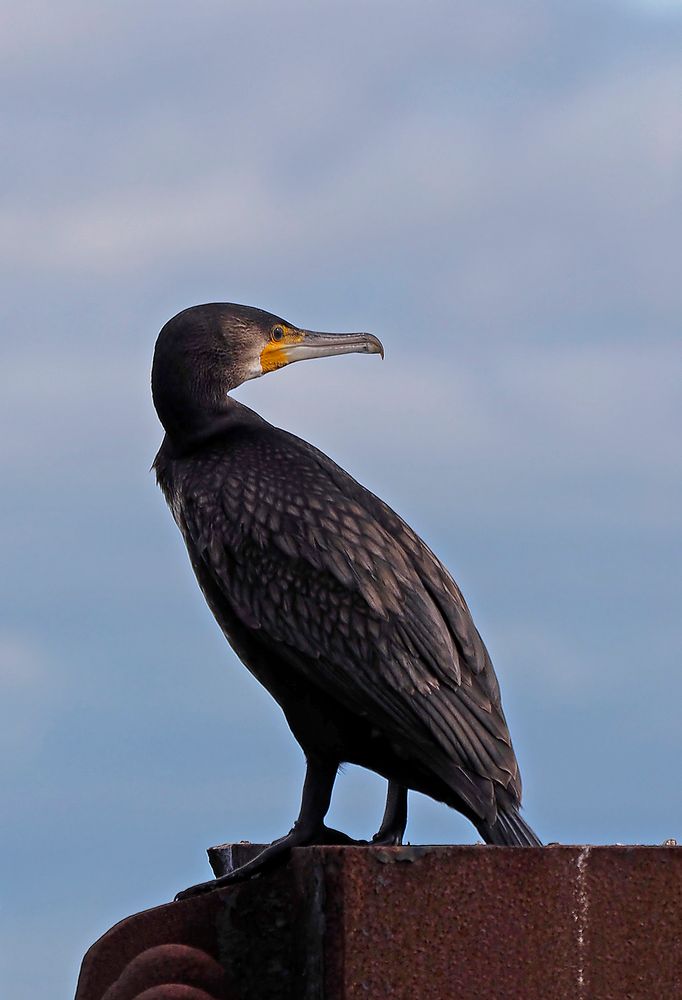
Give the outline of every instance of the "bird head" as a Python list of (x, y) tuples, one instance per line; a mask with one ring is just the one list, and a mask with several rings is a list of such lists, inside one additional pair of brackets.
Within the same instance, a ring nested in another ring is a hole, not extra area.
[(214, 303), (191, 307), (179, 313), (165, 324), (157, 339), (152, 370), (152, 392), (158, 415), (167, 433), (187, 435), (226, 409), (228, 392), (246, 381), (277, 370), (295, 361), (351, 353), (384, 354), (382, 343), (370, 333), (321, 333), (299, 328), (272, 314), (256, 308), (226, 303)]

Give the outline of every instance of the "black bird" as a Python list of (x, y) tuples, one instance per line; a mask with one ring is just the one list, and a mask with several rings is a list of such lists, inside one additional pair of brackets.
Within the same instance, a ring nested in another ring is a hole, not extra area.
[(299, 817), (289, 834), (232, 874), (185, 891), (189, 895), (242, 879), (263, 869), (295, 845), (351, 841), (323, 825), (339, 764), (353, 762), (383, 775), (389, 782), (386, 810), (374, 843), (401, 844), (407, 818), (407, 788), (415, 789), (445, 803), (469, 817), (487, 844), (531, 846), (541, 843), (520, 815), (521, 783), (492, 663), (457, 584), (430, 549), (397, 514), (321, 452), (296, 436), (275, 427), (228, 395), (236, 386), (298, 360), (355, 352), (384, 354), (380, 341), (369, 333), (329, 334), (304, 330), (260, 309), (219, 302), (186, 309), (164, 325), (156, 344), (152, 374), (153, 399), (166, 435), (154, 462), (157, 479), (185, 541), (196, 577), (214, 616), (237, 655), (279, 703), (308, 763)]

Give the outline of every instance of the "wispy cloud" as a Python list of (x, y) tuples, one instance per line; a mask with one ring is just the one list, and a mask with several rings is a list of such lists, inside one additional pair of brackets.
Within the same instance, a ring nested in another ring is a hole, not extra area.
[[(624, 33), (622, 58), (576, 64), (567, 47), (550, 72), (542, 59), (564, 14), (522, 5), (512, 19), (501, 5), (452, 18), (441, 3), (432, 12), (443, 17), (441, 36), (415, 15), (367, 16), (367, 46), (374, 56), (347, 73), (344, 60), (329, 60), (323, 46), (311, 44), (310, 11), (294, 10), (306, 56), (281, 61), (265, 44), (255, 75), (241, 45), (220, 65), (226, 94), (190, 108), (182, 97), (158, 105), (153, 89), (143, 88), (126, 116), (90, 121), (86, 103), (69, 116), (62, 134), (38, 115), (21, 135), (33, 162), (28, 178), (21, 158), (8, 180), (11, 193), (2, 210), (7, 265), (106, 282), (146, 269), (220, 260), (227, 275), (238, 264), (293, 275), (321, 258), (329, 268), (357, 261), (387, 285), (386, 270), (405, 271), (411, 294), (427, 301), (430, 322), (452, 313), (470, 327), (540, 331), (549, 322), (575, 328), (592, 316), (628, 327), (636, 320), (671, 325), (682, 304), (675, 268), (682, 159), (682, 116), (677, 98), (682, 82), (677, 50), (661, 44), (655, 59)], [(228, 28), (218, 7), (208, 3), (202, 16), (253, 43), (254, 20), (240, 7)], [(416, 31), (434, 52), (422, 75), (396, 78), (395, 66), (410, 66)], [(213, 40), (207, 40), (209, 59), (199, 46), (183, 52), (185, 72), (204, 72), (216, 54)], [(87, 48), (110, 60), (117, 47), (106, 40), (112, 25), (100, 23)], [(499, 90), (473, 89), (465, 74), (489, 70), (502, 77)], [(169, 74), (181, 39), (163, 19), (170, 46), (154, 53)], [(129, 6), (109, 16), (124, 37), (142, 15)], [(440, 59), (456, 38), (461, 63), (459, 86)], [(574, 34), (584, 17), (608, 17), (608, 6), (575, 7)], [(79, 74), (79, 27), (66, 30)], [(142, 53), (133, 46), (133, 74), (145, 74)], [(282, 15), (271, 4), (265, 8), (276, 26)], [(40, 145), (46, 127), (50, 141), (49, 158)], [(112, 86), (94, 72), (93, 89)], [(48, 197), (34, 196), (38, 178)]]
[(55, 710), (55, 682), (49, 671), (50, 653), (33, 637), (20, 634), (15, 631), (0, 630), (0, 698), (3, 720), (0, 730), (0, 757), (5, 775), (14, 770), (20, 760), (22, 772), (28, 763), (39, 758), (46, 733), (50, 725), (50, 713)]

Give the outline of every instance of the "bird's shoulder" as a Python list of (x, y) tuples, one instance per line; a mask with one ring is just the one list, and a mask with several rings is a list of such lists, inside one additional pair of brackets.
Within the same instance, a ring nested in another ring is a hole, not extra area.
[(263, 421), (244, 423), (177, 467), (174, 493), (183, 531), (203, 557), (224, 574), (246, 574), (285, 578), (286, 586), (301, 589), (315, 584), (319, 594), (321, 574), (331, 588), (358, 595), (369, 613), (405, 633), (405, 642), (436, 655), (428, 657), (432, 668), (447, 664), (445, 679), (450, 682), (460, 680), (462, 667), (472, 673), (490, 675), (489, 693), (495, 701), (499, 697), (488, 655), (458, 585), (431, 549), (395, 511), (321, 451), (299, 437)]
[(218, 544), (241, 552), (253, 545), (262, 553), (275, 549), (284, 568), (287, 558), (310, 564), (313, 569), (329, 571), (342, 585), (363, 591), (369, 603), (379, 610), (380, 601), (371, 580), (380, 576), (386, 586), (382, 608), (395, 604), (395, 578), (410, 575), (410, 565), (372, 509), (372, 495), (323, 453), (296, 436), (264, 422), (234, 430), (187, 459), (176, 462), (166, 491), (173, 509), (181, 514), (196, 544), (203, 548)]

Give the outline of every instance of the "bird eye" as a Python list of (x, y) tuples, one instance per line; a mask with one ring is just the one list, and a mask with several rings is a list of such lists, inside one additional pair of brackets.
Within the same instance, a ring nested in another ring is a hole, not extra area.
[(284, 329), (278, 325), (273, 328), (272, 333), (272, 339), (275, 341), (279, 341), (283, 338), (284, 334)]

